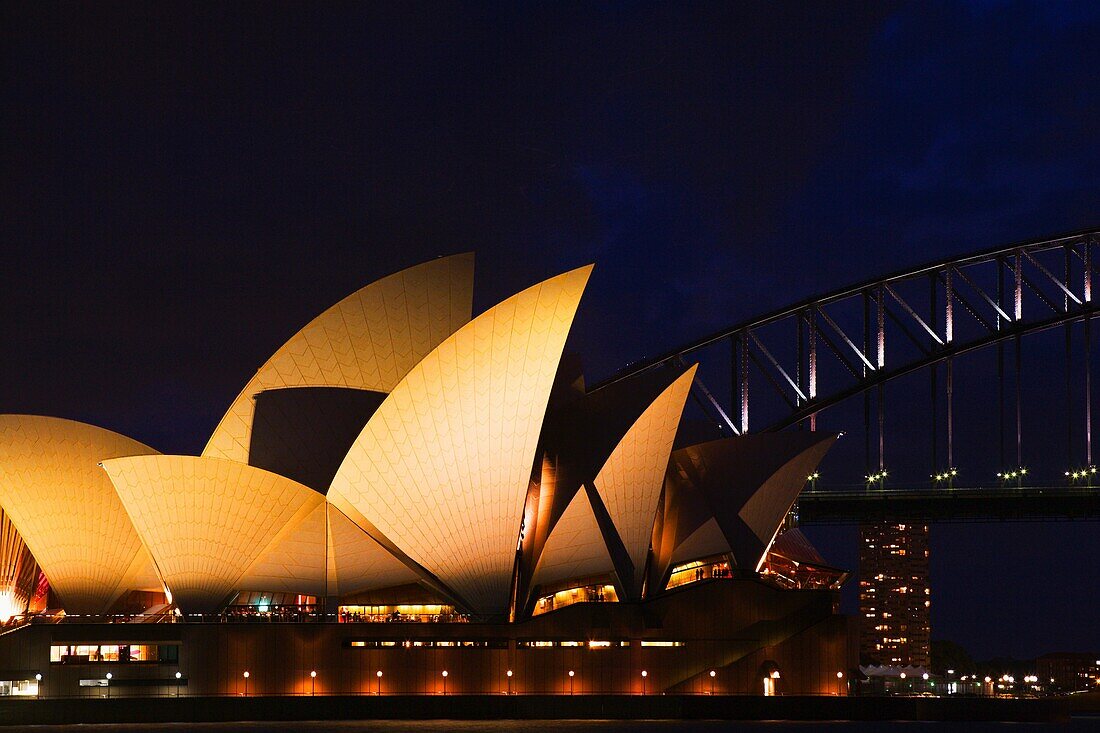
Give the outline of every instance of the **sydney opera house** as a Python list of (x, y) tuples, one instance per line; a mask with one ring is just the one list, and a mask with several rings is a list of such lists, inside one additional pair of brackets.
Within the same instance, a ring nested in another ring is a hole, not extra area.
[(694, 365), (587, 389), (578, 360), (562, 353), (592, 267), (558, 274), (473, 317), (473, 255), (440, 258), (386, 277), (346, 297), (299, 330), (257, 370), (225, 413), (199, 456), (170, 455), (106, 429), (55, 417), (0, 415), (0, 694), (39, 696), (550, 693), (843, 694), (855, 642), (836, 606), (844, 573), (829, 566), (797, 529), (781, 530), (799, 492), (837, 436), (808, 432), (702, 437), (681, 417), (693, 391)]

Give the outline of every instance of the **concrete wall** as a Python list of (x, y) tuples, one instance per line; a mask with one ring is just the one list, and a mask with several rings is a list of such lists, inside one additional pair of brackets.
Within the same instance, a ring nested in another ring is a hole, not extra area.
[[(0, 674), (39, 671), (43, 674), (42, 696), (105, 696), (105, 688), (79, 686), (79, 680), (113, 674), (111, 695), (175, 695), (174, 673), (183, 675), (182, 695), (245, 695), (244, 671), (248, 671), (248, 695), (286, 695), (443, 694), (445, 669), (449, 694), (503, 693), (509, 690), (508, 669), (512, 670), (511, 691), (518, 694), (569, 694), (571, 669), (573, 694), (671, 693), (762, 694), (762, 666), (775, 663), (782, 674), (777, 687), (782, 694), (836, 694), (847, 688), (837, 682), (836, 673), (851, 669), (847, 618), (833, 614), (836, 594), (822, 591), (782, 591), (753, 580), (720, 579), (683, 587), (658, 600), (637, 604), (579, 604), (517, 624), (362, 624), (308, 623), (34, 624), (0, 636)], [(137, 663), (49, 664), (49, 645), (62, 643), (179, 643), (179, 664)], [(501, 648), (459, 647), (354, 647), (354, 641), (413, 640), (490, 641)], [(524, 648), (526, 641), (630, 641), (630, 646)], [(683, 642), (679, 647), (642, 647), (642, 640)]]

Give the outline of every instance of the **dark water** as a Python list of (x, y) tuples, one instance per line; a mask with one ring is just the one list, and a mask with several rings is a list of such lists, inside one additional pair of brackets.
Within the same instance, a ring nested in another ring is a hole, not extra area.
[(270, 723), (266, 722), (219, 723), (34, 726), (21, 729), (38, 733), (97, 733), (101, 731), (126, 731), (158, 733), (226, 733), (233, 731), (287, 733), (467, 733), (518, 733), (530, 731), (545, 733), (671, 733), (739, 731), (758, 731), (762, 733), (807, 733), (820, 730), (838, 733), (871, 733), (884, 730), (905, 733), (1034, 733), (1055, 730), (1082, 733), (1100, 730), (1100, 718), (1074, 718), (1071, 723), (1059, 724), (959, 722), (813, 722), (651, 721), (548, 720), (544, 721), (419, 721), (297, 722)]

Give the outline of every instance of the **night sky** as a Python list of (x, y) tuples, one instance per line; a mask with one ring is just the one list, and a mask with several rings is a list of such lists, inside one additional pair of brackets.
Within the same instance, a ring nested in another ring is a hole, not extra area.
[[(795, 300), (940, 257), (1100, 225), (1100, 4), (1015, 2), (961, 4), (689, 3), (434, 5), (395, 15), (398, 4), (204, 4), (174, 13), (155, 3), (139, 6), (39, 2), (0, 9), (0, 230), (3, 276), (0, 286), (0, 411), (58, 415), (102, 425), (173, 453), (196, 453), (246, 379), (286, 338), (325, 308), (373, 279), (442, 254), (477, 251), (476, 312), (539, 280), (592, 261), (597, 264), (570, 341), (595, 381), (636, 360)], [(981, 657), (1100, 649), (1097, 523), (936, 526), (933, 530), (933, 637), (954, 640)], [(855, 568), (854, 530), (811, 528), (808, 533), (837, 565)]]

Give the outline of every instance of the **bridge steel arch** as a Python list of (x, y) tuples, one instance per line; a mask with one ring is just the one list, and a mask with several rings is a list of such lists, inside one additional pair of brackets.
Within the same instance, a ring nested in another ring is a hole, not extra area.
[[(883, 387), (889, 382), (922, 369), (929, 369), (931, 395), (944, 394), (946, 454), (937, 459), (933, 434), (933, 463), (953, 468), (953, 362), (960, 355), (993, 346), (998, 351), (1001, 466), (1007, 466), (1006, 405), (1015, 406), (1015, 466), (1023, 466), (1021, 399), (1021, 338), (1060, 326), (1065, 329), (1067, 395), (1072, 376), (1071, 365), (1082, 361), (1084, 376), (1083, 445), (1086, 465), (1093, 465), (1092, 347), (1091, 323), (1100, 309), (1092, 294), (1100, 229), (1092, 229), (986, 250), (909, 269), (812, 298), (729, 327), (658, 356), (634, 363), (597, 385), (594, 389), (670, 364), (678, 364), (724, 342), (728, 347), (731, 401), (725, 406), (697, 379), (695, 399), (721, 428), (736, 435), (749, 431), (750, 407), (760, 396), (750, 392), (750, 374), (761, 374), (770, 386), (771, 400), (780, 399), (779, 411), (754, 431), (774, 431), (801, 424), (814, 428), (820, 412), (862, 394), (869, 472), (875, 470), (873, 437), (877, 420), (877, 467), (883, 471)], [(1013, 357), (1015, 399), (1005, 399), (1006, 356)], [(1083, 323), (1081, 359), (1073, 358), (1073, 328)], [(933, 426), (940, 424), (933, 398)], [(941, 364), (945, 381), (937, 384)]]

